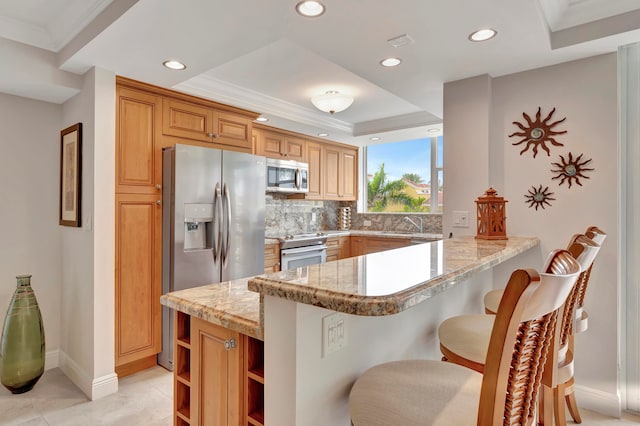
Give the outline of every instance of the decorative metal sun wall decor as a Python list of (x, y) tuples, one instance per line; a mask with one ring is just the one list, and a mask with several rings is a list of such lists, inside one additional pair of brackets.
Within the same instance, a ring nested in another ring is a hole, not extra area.
[(545, 204), (551, 207), (551, 203), (548, 201), (555, 201), (555, 198), (550, 197), (555, 193), (549, 191), (549, 187), (548, 186), (543, 189), (542, 185), (539, 185), (539, 187), (532, 186), (530, 190), (527, 191), (529, 195), (525, 195), (526, 201), (529, 205), (529, 208), (534, 207), (536, 211), (540, 207), (545, 210)]
[(573, 160), (572, 152), (569, 152), (567, 159), (560, 155), (561, 162), (551, 164), (557, 168), (551, 170), (551, 172), (557, 174), (551, 179), (560, 179), (559, 186), (561, 186), (566, 180), (570, 189), (573, 181), (581, 186), (580, 178), (589, 179), (589, 176), (584, 175), (585, 172), (592, 171), (596, 169), (584, 167), (593, 159), (588, 159), (581, 161), (584, 154), (581, 154)]
[(534, 120), (527, 114), (523, 112), (523, 116), (526, 121), (526, 125), (516, 121), (512, 122), (522, 130), (511, 134), (508, 137), (520, 137), (523, 139), (511, 144), (515, 146), (526, 142), (525, 146), (520, 152), (520, 156), (532, 146), (533, 157), (535, 158), (538, 152), (538, 146), (546, 151), (548, 156), (551, 154), (545, 143), (548, 142), (555, 146), (565, 146), (556, 140), (553, 136), (567, 133), (567, 131), (555, 131), (553, 128), (566, 120), (566, 117), (554, 122), (550, 123), (549, 122), (556, 109), (554, 107), (549, 114), (545, 118), (541, 120), (541, 108), (539, 107)]

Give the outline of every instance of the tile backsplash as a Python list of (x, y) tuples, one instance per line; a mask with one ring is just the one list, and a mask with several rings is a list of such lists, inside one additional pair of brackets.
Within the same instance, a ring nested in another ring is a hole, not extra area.
[[(291, 234), (314, 232), (325, 230), (336, 230), (338, 226), (338, 207), (351, 207), (351, 229), (379, 231), (399, 231), (418, 232), (417, 228), (404, 219), (406, 215), (419, 224), (419, 218), (423, 218), (423, 232), (441, 234), (442, 230), (442, 214), (419, 215), (398, 213), (394, 214), (389, 213), (381, 214), (368, 213), (364, 214), (356, 213), (356, 203), (352, 202), (297, 200), (299, 199), (287, 199), (285, 195), (269, 192), (266, 196), (266, 228), (265, 233), (267, 237), (276, 237)], [(364, 220), (372, 221), (370, 226), (364, 226)]]

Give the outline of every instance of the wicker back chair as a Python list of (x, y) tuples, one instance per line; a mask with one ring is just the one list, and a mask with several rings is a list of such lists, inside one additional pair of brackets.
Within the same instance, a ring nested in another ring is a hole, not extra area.
[(514, 271), (510, 278), (492, 328), (484, 375), (452, 363), (422, 360), (399, 361), (378, 365), (367, 370), (355, 383), (350, 393), (350, 412), (353, 425), (474, 425), (488, 426), (509, 425), (531, 425), (535, 417), (536, 399), (540, 384), (550, 382), (543, 372), (547, 353), (556, 335), (555, 328), (558, 312), (574, 285), (581, 267), (565, 249), (551, 253), (548, 272), (540, 274), (531, 269)]

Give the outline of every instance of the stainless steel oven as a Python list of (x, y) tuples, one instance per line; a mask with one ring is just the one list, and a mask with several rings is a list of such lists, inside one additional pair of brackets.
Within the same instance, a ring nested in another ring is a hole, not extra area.
[(281, 270), (296, 268), (326, 262), (326, 244), (327, 235), (320, 233), (307, 234), (289, 235), (279, 239), (281, 244)]

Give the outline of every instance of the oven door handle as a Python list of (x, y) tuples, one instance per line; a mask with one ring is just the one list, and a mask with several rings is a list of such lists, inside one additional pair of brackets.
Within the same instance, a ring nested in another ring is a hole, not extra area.
[(312, 246), (302, 247), (297, 248), (285, 249), (281, 251), (281, 255), (284, 256), (297, 254), (306, 253), (317, 251), (319, 252), (327, 250), (326, 249), (326, 245), (316, 245)]

